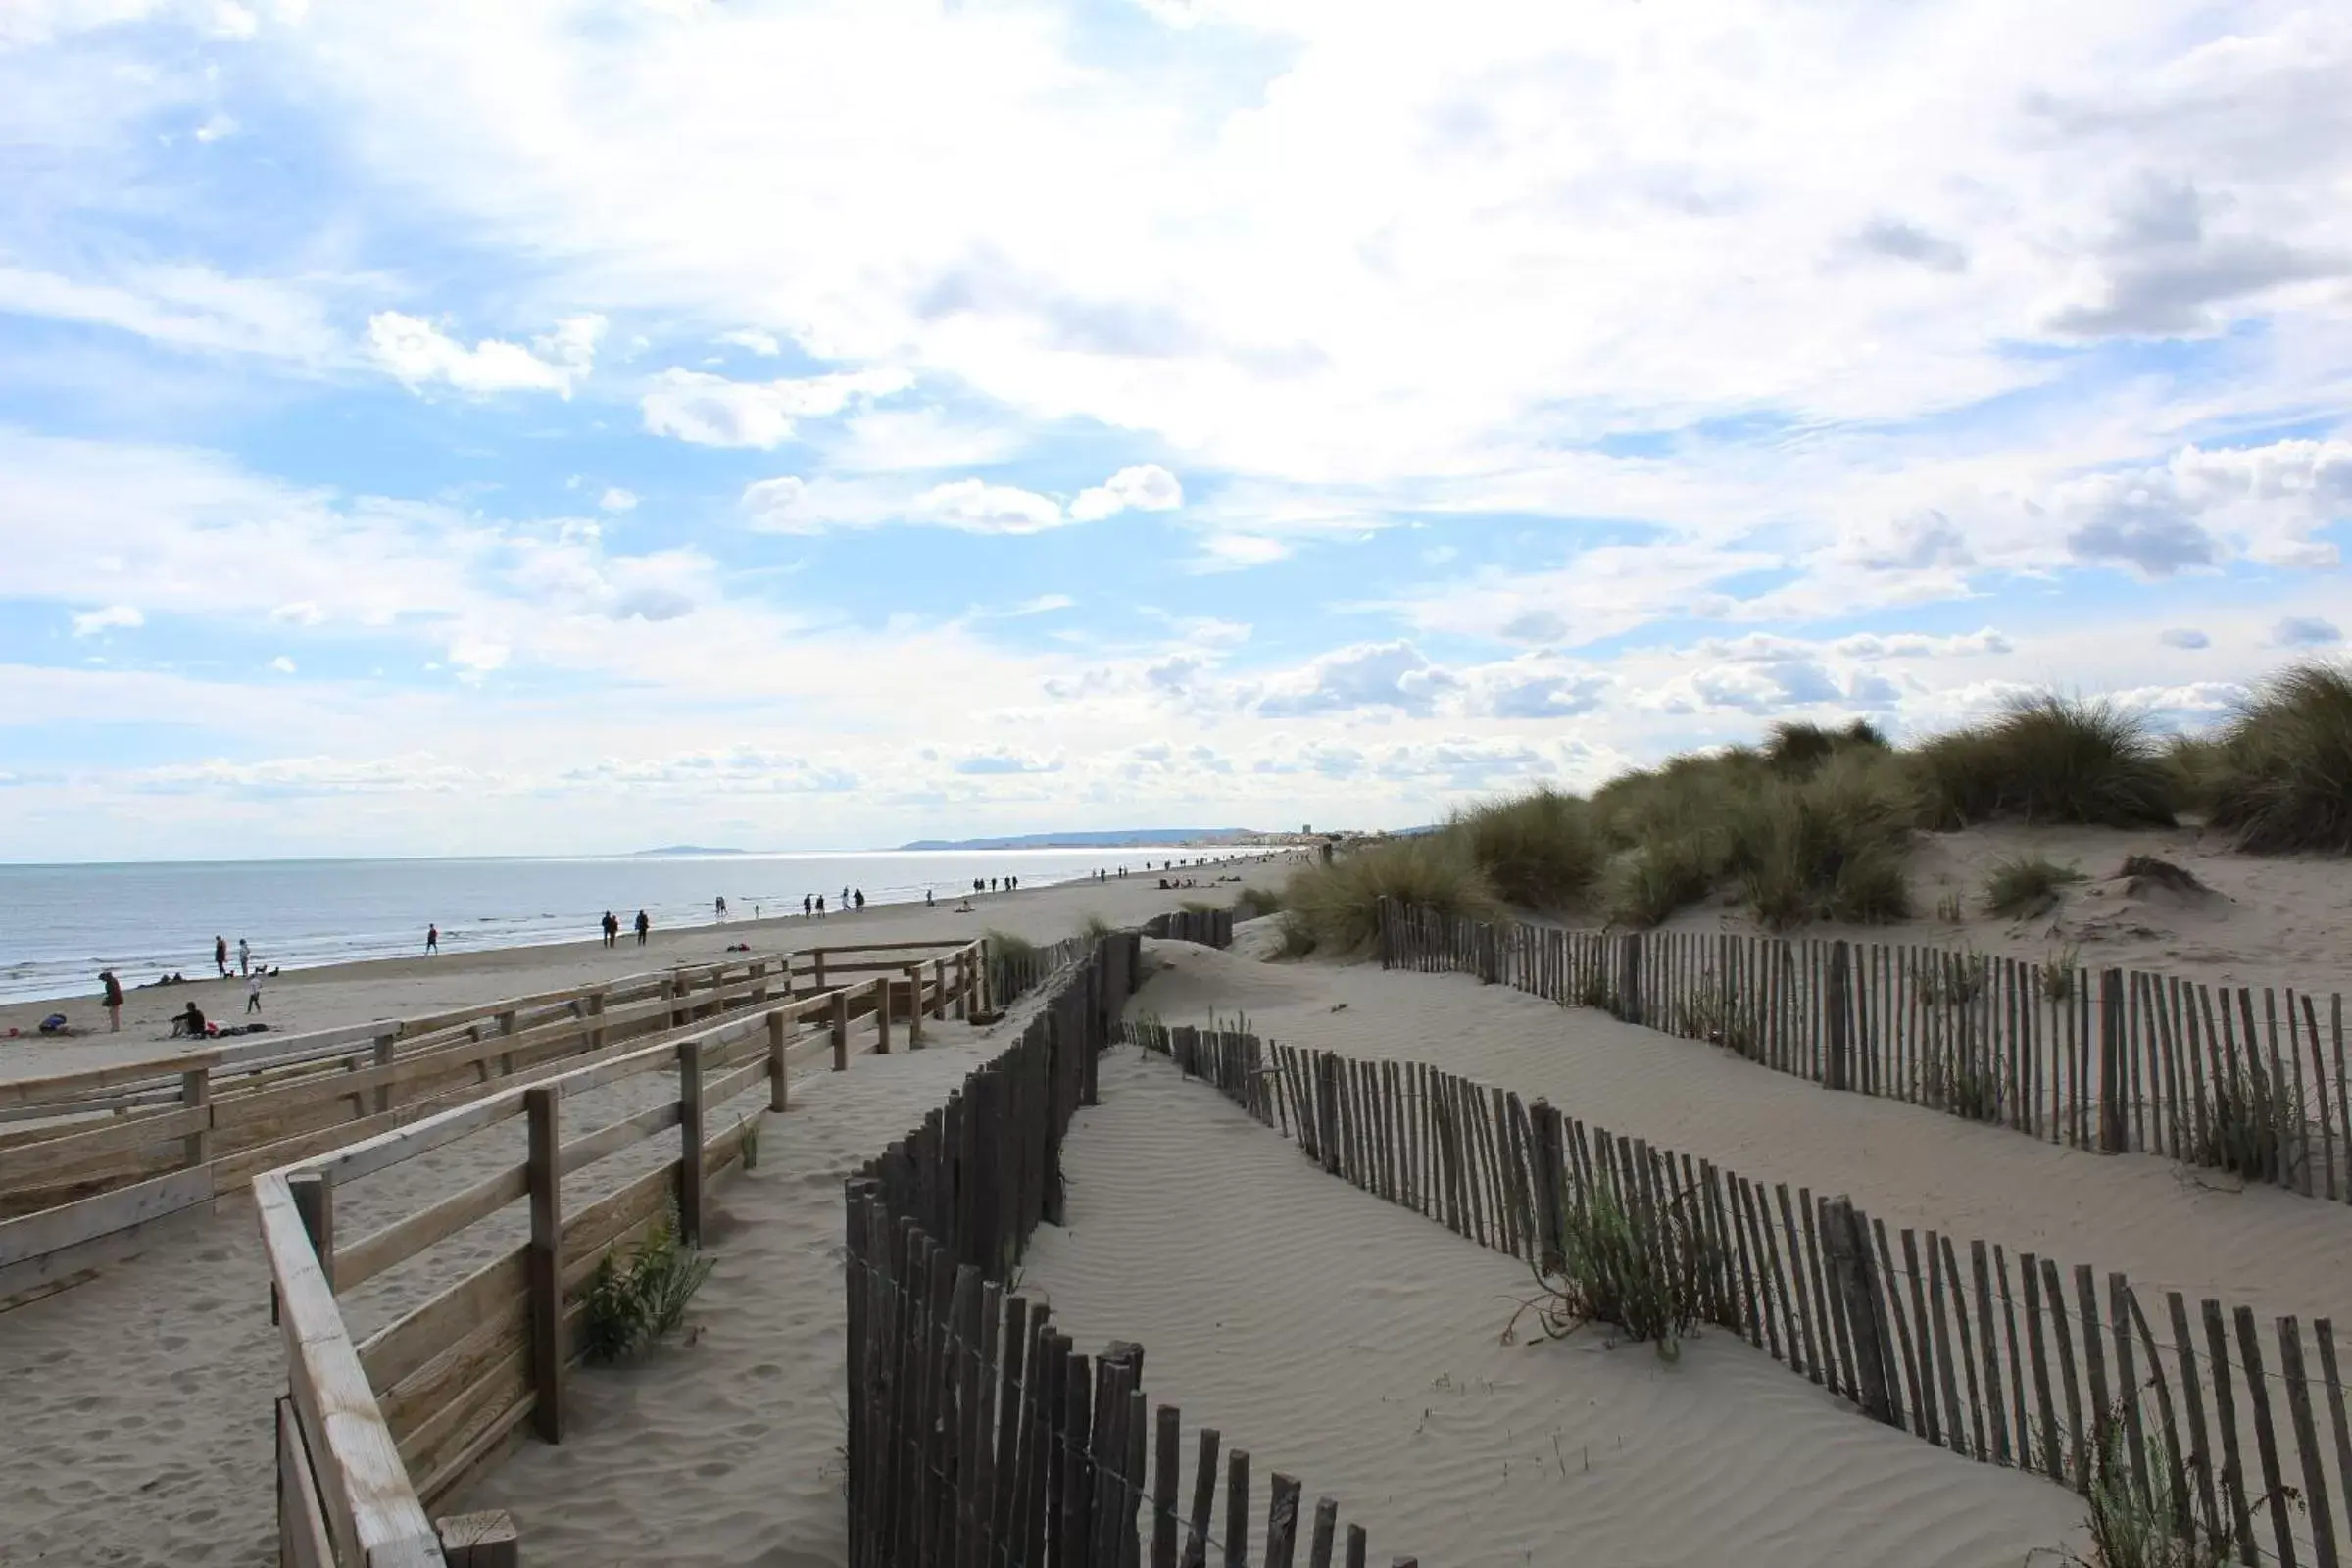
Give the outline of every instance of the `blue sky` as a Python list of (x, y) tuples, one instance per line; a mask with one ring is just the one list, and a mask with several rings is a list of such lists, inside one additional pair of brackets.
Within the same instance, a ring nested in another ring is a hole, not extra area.
[(1126, 823), (1403, 825), (1539, 778), (1573, 784), (1797, 716), (1933, 732), (2035, 686), (2113, 694), (2172, 727), (2206, 724), (2281, 662), (2341, 648), (2352, 441), (2352, 20), (2335, 5), (1927, 0), (1900, 8), (1740, 0), (1412, 7), (1331, 0), (339, 3), (333, 0), (12, 0), (0, 26), (0, 859), (598, 851), (682, 840), (790, 849)]

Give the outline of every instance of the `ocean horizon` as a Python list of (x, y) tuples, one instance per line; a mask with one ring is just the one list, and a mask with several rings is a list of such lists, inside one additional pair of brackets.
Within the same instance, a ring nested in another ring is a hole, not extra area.
[(0, 902), (12, 932), (0, 956), (0, 1001), (19, 1002), (95, 993), (99, 969), (112, 968), (127, 988), (152, 983), (164, 974), (212, 975), (214, 938), (251, 943), (255, 964), (289, 969), (422, 955), (427, 927), (439, 926), (441, 950), (451, 953), (593, 940), (607, 908), (628, 925), (642, 907), (657, 930), (714, 925), (716, 899), (725, 898), (732, 921), (799, 913), (803, 898), (822, 894), (835, 908), (845, 887), (878, 905), (956, 897), (977, 878), (1016, 877), (1029, 888), (1082, 880), (1102, 869), (1230, 859), (1263, 852), (1169, 844), (1063, 849), (662, 854), (557, 857), (358, 858), (239, 860), (166, 860), (0, 864)]

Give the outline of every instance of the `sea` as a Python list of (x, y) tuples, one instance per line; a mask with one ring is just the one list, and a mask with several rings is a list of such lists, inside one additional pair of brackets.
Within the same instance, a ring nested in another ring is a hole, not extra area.
[(287, 969), (421, 954), (428, 926), (438, 924), (444, 952), (592, 940), (607, 908), (628, 925), (642, 908), (658, 930), (713, 924), (719, 897), (734, 920), (799, 911), (803, 897), (822, 893), (836, 908), (845, 886), (879, 905), (954, 897), (978, 878), (1017, 877), (1025, 889), (1086, 879), (1100, 869), (1232, 858), (1232, 851), (1124, 845), (1114, 848), (629, 856), (554, 858), (411, 858), (0, 865), (0, 1002), (95, 993), (99, 969), (112, 968), (128, 987), (167, 973), (212, 974), (214, 937), (250, 941), (256, 963)]

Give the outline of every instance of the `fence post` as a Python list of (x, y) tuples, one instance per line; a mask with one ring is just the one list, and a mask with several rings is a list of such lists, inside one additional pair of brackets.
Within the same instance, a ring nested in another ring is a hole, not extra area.
[(909, 995), (909, 1011), (907, 1037), (908, 1049), (920, 1049), (922, 1045), (923, 986), (921, 965), (917, 963), (906, 967), (905, 975)]
[(1644, 1022), (1641, 991), (1642, 962), (1642, 938), (1637, 934), (1629, 933), (1620, 939), (1620, 955), (1616, 1014), (1621, 1020), (1639, 1025)]
[(1535, 1219), (1539, 1229), (1537, 1261), (1544, 1272), (1556, 1272), (1564, 1266), (1561, 1200), (1565, 1159), (1561, 1119), (1545, 1099), (1538, 1098), (1528, 1109), (1534, 1142)]
[(1890, 1396), (1887, 1374), (1888, 1358), (1882, 1329), (1871, 1246), (1865, 1219), (1855, 1211), (1848, 1197), (1840, 1195), (1823, 1203), (1824, 1244), (1833, 1283), (1842, 1304), (1854, 1356), (1860, 1405), (1867, 1416), (1889, 1425), (1897, 1424)]
[(2100, 1066), (2098, 1092), (2100, 1097), (2100, 1150), (2106, 1152), (2121, 1152), (2127, 1150), (2127, 1065), (2125, 1052), (2125, 982), (2123, 970), (2111, 968), (2102, 972), (2100, 1006)]
[(932, 1017), (944, 1022), (948, 1015), (948, 986), (946, 970), (946, 959), (934, 958), (931, 963), (934, 993)]
[[(399, 1032), (397, 1028), (376, 1036), (373, 1045), (372, 1065), (380, 1071), (390, 1068), (395, 1061)], [(387, 1112), (393, 1107), (393, 1085), (387, 1081), (378, 1084), (374, 1092), (373, 1108), (378, 1115)]]
[(200, 1124), (183, 1138), (183, 1162), (190, 1168), (207, 1164), (212, 1156), (212, 1115), (210, 1105), (210, 1067), (204, 1066), (183, 1072), (181, 1094), (183, 1109), (205, 1111)]
[(850, 1026), (850, 998), (847, 990), (836, 990), (832, 995), (830, 1014), (830, 1032), (836, 1059), (837, 1068), (846, 1068)]
[(287, 1181), (289, 1193), (317, 1256), (320, 1272), (331, 1292), (334, 1287), (335, 1235), (332, 1177), (320, 1172), (305, 1172), (288, 1176)]
[(520, 1562), (518, 1534), (511, 1516), (502, 1509), (446, 1517), (434, 1522), (444, 1561), (451, 1568), (516, 1568)]
[(820, 947), (811, 951), (811, 956), (813, 963), (813, 983), (815, 991), (823, 991), (826, 987), (825, 956), (826, 950)]
[(766, 1015), (770, 1082), (770, 1110), (782, 1112), (789, 1110), (789, 1065), (787, 1053), (791, 1030), (791, 1021), (782, 1010), (775, 1010)]
[(586, 1000), (588, 1016), (593, 1021), (587, 1031), (589, 1048), (593, 1051), (602, 1050), (607, 1042), (606, 1030), (601, 1020), (605, 1010), (605, 991), (601, 988), (590, 993)]
[[(876, 1054), (889, 1054), (891, 1046), (890, 1015), (890, 980), (886, 973), (870, 982), (875, 998), (874, 1013), (876, 1026)], [(837, 1043), (835, 1053), (835, 1071), (848, 1070), (848, 1054), (845, 1043)]]
[(1834, 941), (1830, 954), (1827, 1004), (1827, 1054), (1824, 1065), (1824, 1088), (1842, 1091), (1852, 1089), (1851, 990), (1850, 950), (1845, 938)]
[[(511, 1009), (497, 1014), (498, 1032), (503, 1037), (511, 1036), (517, 1032), (517, 1013)], [(511, 1051), (500, 1054), (499, 1061), (502, 1076), (511, 1076), (514, 1070), (514, 1054)]]
[(764, 1004), (769, 999), (769, 986), (766, 979), (767, 964), (763, 961), (753, 962), (749, 967), (750, 977), (755, 983), (752, 998), (754, 1005)]
[(704, 1213), (704, 1169), (703, 1162), (704, 1107), (703, 1100), (705, 1041), (699, 1038), (682, 1043), (678, 1049), (681, 1159), (678, 1191), (680, 1239), (689, 1246), (701, 1245)]
[(560, 1160), (560, 1091), (543, 1084), (524, 1090), (528, 1139), (526, 1181), (531, 1217), (531, 1238), (526, 1256), (534, 1432), (545, 1442), (560, 1443), (563, 1437), (565, 1366), (562, 1282), (562, 1211)]

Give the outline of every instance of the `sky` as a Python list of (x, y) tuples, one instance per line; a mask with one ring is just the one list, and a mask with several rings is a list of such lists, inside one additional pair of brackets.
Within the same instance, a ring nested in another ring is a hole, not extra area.
[(1365, 0), (0, 0), (0, 860), (610, 852), (678, 841), (788, 850), (1118, 825), (1401, 827), (1537, 781), (1582, 789), (1627, 767), (1804, 718), (1933, 734), (2035, 689), (2114, 697), (2167, 729), (2212, 725), (2267, 674), (2342, 648), (2352, 461), (2352, 7), (2204, 0), (1456, 0), (1443, 7)]

